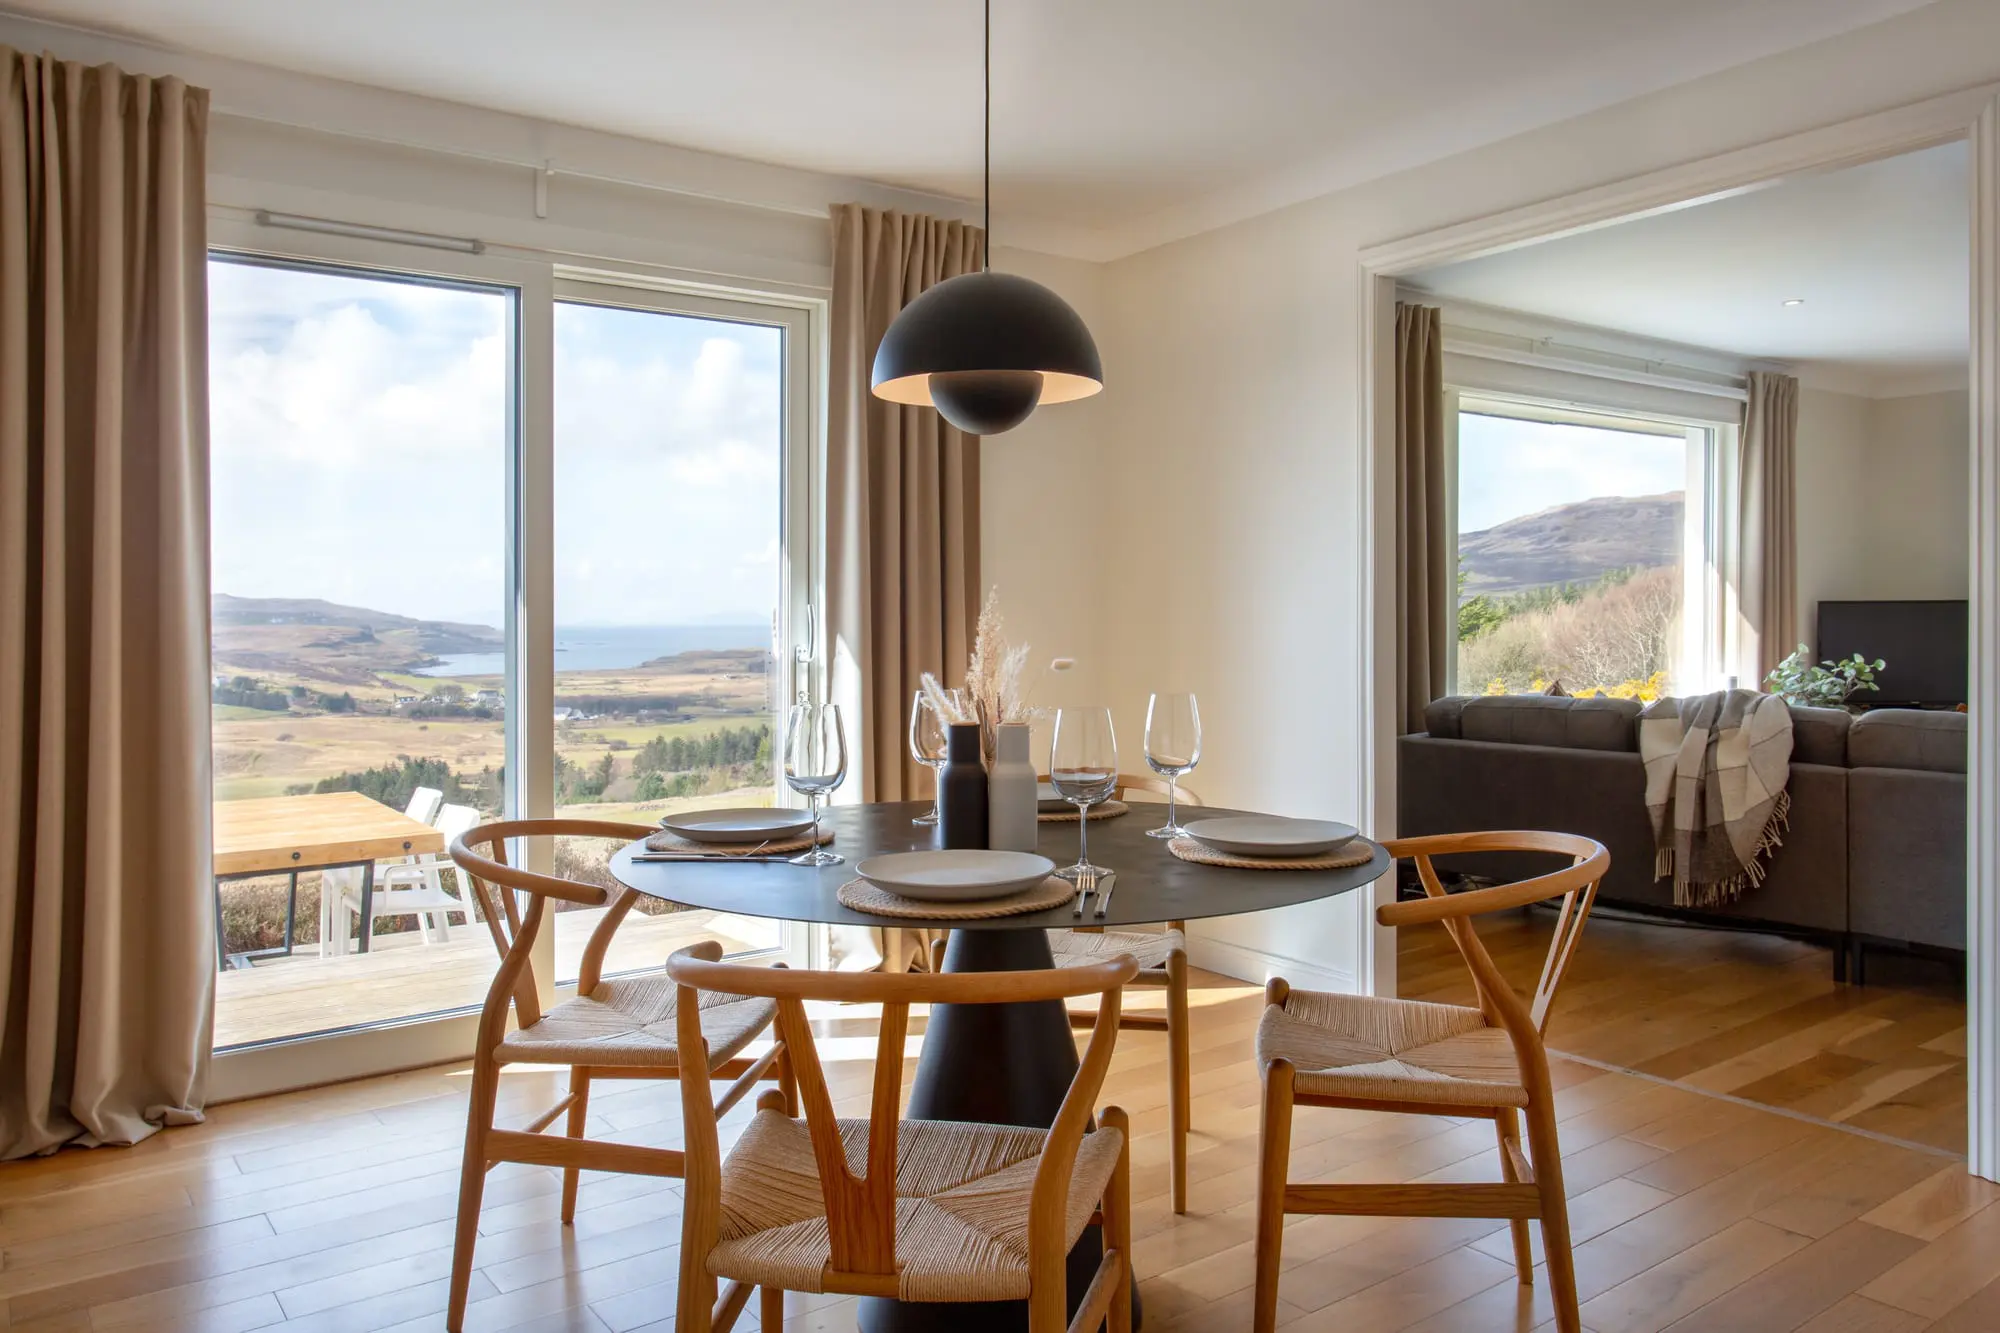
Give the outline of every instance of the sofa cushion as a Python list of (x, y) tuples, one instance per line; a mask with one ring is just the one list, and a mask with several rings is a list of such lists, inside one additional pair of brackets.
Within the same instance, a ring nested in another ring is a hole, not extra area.
[(1853, 718), (1845, 709), (1790, 706), (1793, 725), (1792, 762), (1844, 767), (1848, 764), (1849, 733)]
[(1967, 715), (1961, 713), (1904, 709), (1881, 709), (1865, 713), (1853, 722), (1848, 739), (1848, 762), (1850, 767), (1894, 768), (1963, 774), (1967, 765)]
[(1632, 699), (1555, 697), (1539, 695), (1480, 696), (1466, 701), (1460, 714), (1460, 739), (1589, 750), (1631, 752), (1637, 750), (1637, 720), (1642, 705)]
[(1469, 696), (1455, 695), (1433, 700), (1425, 706), (1426, 733), (1434, 737), (1461, 739), (1460, 719), (1464, 707), (1469, 701)]

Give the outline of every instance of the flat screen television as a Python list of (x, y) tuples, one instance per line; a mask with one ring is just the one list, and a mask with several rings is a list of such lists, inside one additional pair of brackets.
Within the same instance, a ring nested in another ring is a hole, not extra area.
[(1954, 706), (1967, 700), (1969, 673), (1968, 603), (1962, 600), (1916, 600), (1908, 601), (1820, 601), (1817, 606), (1818, 658), (1841, 660), (1858, 654), (1870, 661), (1884, 659), (1886, 667), (1875, 676), (1880, 692), (1856, 694), (1854, 702), (1877, 706)]

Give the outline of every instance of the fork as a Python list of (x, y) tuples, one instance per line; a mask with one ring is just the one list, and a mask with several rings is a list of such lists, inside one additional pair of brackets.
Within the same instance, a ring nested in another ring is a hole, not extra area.
[(1098, 880), (1098, 873), (1094, 867), (1086, 866), (1078, 870), (1077, 881), (1078, 893), (1074, 904), (1073, 917), (1082, 918), (1085, 913), (1085, 906), (1088, 899), (1095, 890)]

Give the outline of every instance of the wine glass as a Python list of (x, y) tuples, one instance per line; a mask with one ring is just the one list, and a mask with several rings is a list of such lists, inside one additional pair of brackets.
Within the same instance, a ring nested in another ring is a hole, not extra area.
[(941, 811), (936, 784), (936, 775), (945, 763), (948, 743), (948, 723), (931, 704), (923, 690), (914, 693), (908, 732), (908, 741), (912, 757), (918, 763), (931, 769), (934, 775), (934, 801), (932, 810), (914, 818), (912, 824), (922, 826), (935, 826), (940, 822)]
[(819, 846), (819, 798), (838, 788), (846, 776), (847, 754), (839, 704), (795, 704), (789, 711), (784, 752), (784, 778), (793, 791), (807, 795), (813, 816), (813, 845), (804, 853), (791, 859), (792, 864), (821, 866), (841, 863), (844, 858)]
[(1164, 826), (1146, 831), (1149, 837), (1164, 839), (1178, 837), (1187, 833), (1177, 820), (1177, 779), (1194, 769), (1200, 758), (1202, 735), (1196, 696), (1191, 693), (1156, 693), (1149, 700), (1145, 737), (1145, 758), (1151, 770), (1169, 779), (1169, 818)]
[(1117, 785), (1117, 748), (1110, 709), (1101, 707), (1058, 708), (1051, 747), (1050, 780), (1058, 795), (1079, 810), (1079, 858), (1075, 865), (1056, 872), (1060, 877), (1074, 881), (1086, 871), (1102, 871), (1088, 862), (1087, 831), (1090, 807), (1109, 798)]

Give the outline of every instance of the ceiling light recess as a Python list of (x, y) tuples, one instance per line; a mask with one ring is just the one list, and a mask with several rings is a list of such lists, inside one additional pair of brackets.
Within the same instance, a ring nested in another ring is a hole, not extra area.
[[(1101, 392), (1104, 380), (1098, 351), (1084, 320), (1053, 290), (1019, 275), (991, 272), (989, 259), (982, 271), (946, 279), (927, 290), (898, 314), (877, 349), (870, 382), (875, 397), (900, 404), (933, 406), (954, 428), (979, 436), (999, 434), (1022, 424), (1040, 404), (1073, 401)], [(990, 257), (991, 91), (991, 0), (985, 0), (983, 223)]]
[(1780, 303), (1785, 307), (1796, 307), (1805, 304), (1804, 298), (1787, 298)]

